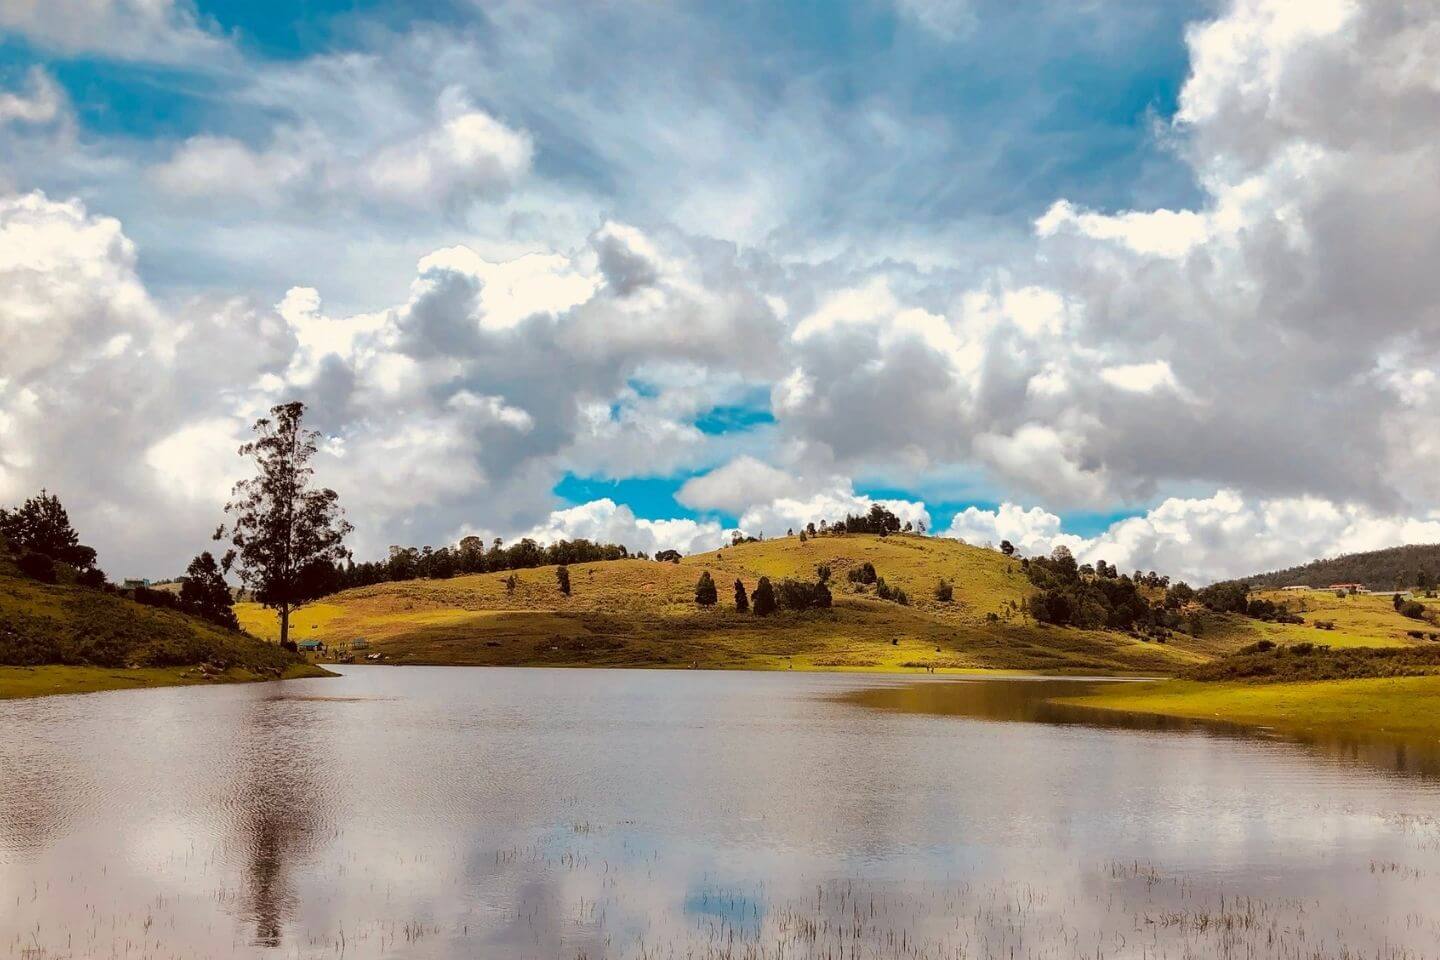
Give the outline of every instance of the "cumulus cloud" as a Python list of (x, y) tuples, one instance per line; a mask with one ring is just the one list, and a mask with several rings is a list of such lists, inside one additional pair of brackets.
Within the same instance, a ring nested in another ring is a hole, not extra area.
[(733, 515), (739, 515), (753, 505), (772, 502), (794, 492), (799, 484), (795, 477), (754, 457), (746, 455), (738, 457), (721, 467), (685, 482), (676, 495), (677, 501), (690, 508), (702, 511), (718, 511)]
[(1096, 537), (1086, 538), (1063, 532), (1061, 518), (1041, 508), (1002, 503), (994, 512), (971, 507), (956, 516), (947, 534), (976, 544), (1010, 539), (1024, 554), (1044, 554), (1063, 544), (1084, 563), (1103, 559), (1125, 570), (1155, 570), (1197, 584), (1293, 566), (1317, 558), (1376, 549), (1401, 543), (1440, 543), (1440, 511), (1420, 517), (1387, 514), (1356, 503), (1344, 504), (1311, 497), (1274, 498), (1249, 501), (1233, 490), (1223, 490), (1207, 498), (1169, 498), (1142, 515), (1118, 521)]
[(673, 549), (685, 554), (708, 551), (723, 546), (723, 532), (718, 523), (711, 521), (699, 522), (688, 519), (647, 520), (637, 518), (629, 507), (604, 498), (575, 507), (552, 512), (544, 522), (522, 534), (543, 544), (562, 539), (586, 538), (593, 541), (624, 544), (633, 551), (654, 552)]
[[(362, 553), (395, 542), (442, 542), (468, 526), (509, 534), (547, 523), (564, 472), (613, 477), (705, 472), (680, 488), (681, 503), (769, 532), (869, 508), (850, 478), (972, 475), (986, 499), (1045, 504), (1005, 518), (967, 512), (959, 536), (1044, 543), (1065, 536), (1049, 511), (1162, 503), (1106, 540), (1114, 562), (1219, 570), (1225, 529), (1278, 538), (1290, 553), (1360, 542), (1363, 530), (1417, 537), (1437, 496), (1440, 312), (1440, 44), (1440, 14), (1424, 5), (1236, 0), (1185, 34), (1191, 61), (1176, 117), (1158, 123), (1166, 147), (1195, 182), (1162, 204), (1045, 196), (1018, 206), (1041, 213), (1023, 234), (967, 247), (928, 222), (911, 233), (863, 230), (942, 194), (923, 160), (955, 155), (958, 133), (888, 102), (837, 103), (799, 82), (767, 99), (735, 77), (667, 90), (603, 57), (569, 19), (501, 3), (491, 12), (496, 37), (523, 28), (534, 43), (493, 45), (420, 27), (363, 52), (328, 52), (205, 77), (216, 97), (215, 125), (162, 146), (87, 132), (66, 150), (40, 142), (68, 107), (46, 70), (0, 97), (6, 180), (55, 179), (55, 191), (0, 193), (0, 493), (12, 499), (41, 485), (93, 491), (101, 544), (127, 562), (179, 563), (221, 478), (220, 453), (269, 402), (305, 398), (327, 439), (321, 469), (356, 512)], [(215, 42), (186, 6), (163, 1), (68, 0), (0, 7), (0, 27), (55, 51), (156, 58), (162, 41), (188, 54)], [(709, 407), (768, 396), (773, 425), (716, 437), (698, 425)], [(904, 1), (901, 16), (939, 35), (963, 31), (970, 4)], [(529, 90), (560, 61), (577, 77), (613, 67), (612, 82), (554, 97)], [(618, 45), (651, 42), (655, 23), (607, 20)], [(1280, 539), (1266, 510), (1331, 533)], [(171, 248), (142, 260), (132, 236)], [(907, 498), (891, 508), (917, 520), (925, 505)], [(183, 535), (156, 531), (172, 505)], [(1165, 496), (1194, 490), (1227, 492), (1195, 501)], [(842, 188), (855, 216), (834, 212)], [(873, 177), (878, 156), (895, 175)]]
[(151, 179), (171, 195), (209, 199), (228, 197), (270, 204), (359, 202), (429, 210), (459, 207), (478, 198), (494, 198), (509, 192), (530, 170), (535, 148), (529, 135), (472, 106), (455, 87), (441, 93), (430, 125), (418, 131), (398, 132), (385, 140), (386, 129), (376, 124), (379, 139), (357, 141), (314, 125), (277, 127), (268, 145), (254, 146), (235, 137), (203, 134), (186, 139), (169, 158), (150, 169)]

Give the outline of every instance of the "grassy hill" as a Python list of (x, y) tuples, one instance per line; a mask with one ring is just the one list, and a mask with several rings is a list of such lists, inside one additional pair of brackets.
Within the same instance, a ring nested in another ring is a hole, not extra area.
[(323, 673), (278, 647), (177, 612), (148, 607), (112, 593), (63, 584), (46, 584), (21, 576), (8, 558), (0, 557), (0, 690), (0, 697), (219, 680), (267, 679)]
[[(292, 637), (321, 639), (336, 648), (362, 637), (389, 662), (451, 664), (633, 666), (775, 669), (1007, 669), (1064, 672), (1170, 673), (1260, 639), (1260, 625), (1243, 618), (1210, 615), (1200, 638), (1177, 634), (1167, 643), (1148, 642), (1126, 634), (1040, 626), (1013, 610), (1033, 589), (1018, 562), (997, 553), (941, 537), (848, 535), (800, 541), (793, 537), (740, 545), (686, 558), (677, 564), (637, 560), (598, 562), (571, 566), (572, 596), (559, 591), (553, 566), (516, 571), (517, 587), (506, 591), (507, 572), (382, 584), (347, 591), (301, 610), (293, 620)], [(760, 576), (812, 579), (819, 564), (830, 565), (835, 604), (829, 611), (785, 612), (764, 619), (733, 610), (733, 580), (740, 578), (752, 593)], [(846, 571), (867, 562), (912, 599), (906, 608), (847, 582)], [(243, 603), (236, 610), (246, 630), (273, 639), (278, 633), (273, 612)], [(706, 569), (715, 577), (721, 599), (717, 608), (701, 609), (693, 602), (696, 579)], [(941, 577), (954, 582), (953, 603), (934, 600), (934, 586)]]
[(1242, 578), (1255, 589), (1276, 589), (1291, 585), (1322, 587), (1335, 583), (1364, 583), (1369, 589), (1392, 590), (1400, 583), (1407, 587), (1413, 586), (1417, 571), (1426, 570), (1433, 577), (1440, 574), (1440, 543), (1402, 546), (1317, 560), (1298, 566)]

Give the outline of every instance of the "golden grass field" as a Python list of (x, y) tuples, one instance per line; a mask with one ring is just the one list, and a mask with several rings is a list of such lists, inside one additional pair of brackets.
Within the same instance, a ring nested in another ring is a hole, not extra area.
[[(1040, 626), (1012, 608), (1033, 590), (1018, 562), (995, 552), (941, 537), (852, 535), (801, 540), (791, 537), (740, 545), (685, 558), (678, 565), (631, 559), (571, 566), (572, 596), (559, 592), (553, 566), (517, 571), (513, 595), (504, 588), (508, 572), (383, 584), (347, 591), (300, 610), (291, 621), (293, 639), (318, 638), (336, 650), (361, 637), (392, 663), (925, 671), (1015, 670), (1064, 673), (1167, 674), (1260, 639), (1262, 625), (1239, 617), (1207, 616), (1201, 637), (1176, 636), (1166, 645), (1122, 634)], [(759, 576), (812, 578), (821, 563), (832, 567), (833, 609), (760, 618), (733, 610), (733, 582), (738, 576), (752, 593)], [(905, 589), (912, 604), (906, 608), (854, 590), (845, 572), (868, 561), (891, 584)], [(243, 627), (259, 636), (275, 640), (279, 629), (273, 612), (247, 602), (236, 606)], [(694, 585), (702, 570), (709, 570), (717, 584), (721, 603), (707, 611), (694, 604)], [(935, 583), (943, 577), (955, 583), (954, 601), (945, 604), (933, 599)]]

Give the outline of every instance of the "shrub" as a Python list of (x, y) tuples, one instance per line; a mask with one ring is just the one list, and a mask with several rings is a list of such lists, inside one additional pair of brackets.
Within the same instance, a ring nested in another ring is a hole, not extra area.
[(831, 567), (827, 564), (819, 564), (816, 569), (816, 574), (817, 580), (821, 583), (828, 584), (832, 575)]
[(1426, 607), (1418, 601), (1411, 600), (1405, 602), (1398, 608), (1400, 613), (1407, 618), (1416, 619), (1424, 619), (1426, 612)]
[(940, 579), (937, 583), (935, 589), (935, 599), (940, 602), (945, 603), (949, 603), (953, 601), (953, 583), (944, 579)]
[(660, 562), (680, 563), (681, 555), (677, 550), (672, 549), (668, 549), (656, 553), (654, 559)]
[(57, 578), (54, 561), (47, 554), (36, 552), (25, 552), (18, 558), (17, 565), (21, 572), (30, 577), (45, 583), (55, 583)]
[(872, 563), (867, 561), (861, 566), (850, 569), (847, 573), (847, 578), (851, 583), (866, 584), (875, 584), (878, 579), (876, 571)]
[(781, 581), (776, 592), (778, 605), (784, 609), (799, 611), (830, 608), (832, 601), (830, 590), (822, 583), (814, 583), (788, 578)]
[(734, 583), (735, 609), (740, 612), (745, 612), (749, 610), (750, 602), (743, 583), (738, 577)]
[(568, 567), (564, 565), (561, 565), (556, 568), (555, 574), (559, 588), (563, 595), (570, 596), (571, 592), (571, 582)]

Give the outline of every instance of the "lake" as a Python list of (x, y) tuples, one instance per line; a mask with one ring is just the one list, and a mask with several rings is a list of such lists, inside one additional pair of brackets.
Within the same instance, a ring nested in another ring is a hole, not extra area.
[(1036, 706), (1043, 695), (1087, 687), (1079, 681), (921, 679), (829, 674), (354, 667), (338, 679), (139, 691), (0, 702), (0, 957), (47, 957), (1161, 957), (1440, 957), (1440, 782), (1391, 744), (1295, 744), (1188, 725), (1092, 724), (1089, 717)]

